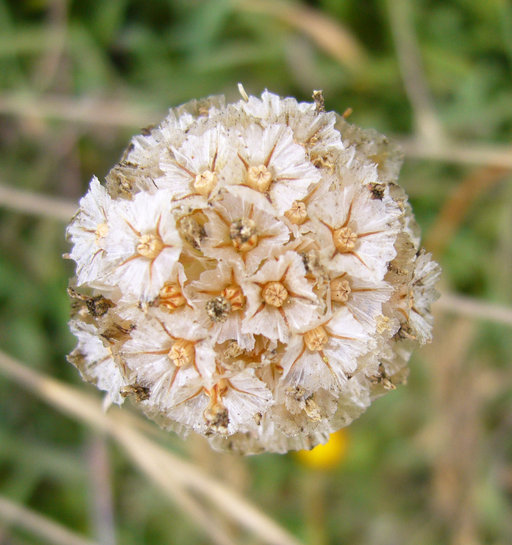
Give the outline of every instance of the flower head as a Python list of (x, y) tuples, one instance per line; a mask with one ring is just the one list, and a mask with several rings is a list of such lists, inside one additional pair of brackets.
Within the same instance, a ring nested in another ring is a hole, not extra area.
[(108, 173), (105, 186), (94, 177), (67, 232), (72, 248), (69, 256), (77, 263), (71, 328), (79, 343), (69, 358), (87, 380), (95, 383), (117, 404), (129, 396), (148, 416), (169, 429), (204, 434), (215, 448), (253, 452), (311, 448), (361, 414), (375, 397), (404, 379), (413, 344), (431, 340), (431, 313), (439, 267), (419, 246), (417, 228), (405, 195), (396, 184), (401, 155), (379, 134), (352, 126), (335, 114), (319, 108), (318, 92), (314, 103), (302, 103), (265, 92), (259, 97), (248, 97), (227, 106), (221, 96), (192, 102), (171, 111), (159, 126), (134, 138), (119, 164)]

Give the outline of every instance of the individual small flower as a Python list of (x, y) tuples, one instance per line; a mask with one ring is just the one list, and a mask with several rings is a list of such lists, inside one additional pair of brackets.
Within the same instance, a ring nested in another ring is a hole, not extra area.
[(421, 251), (416, 260), (412, 284), (410, 319), (411, 327), (421, 343), (431, 342), (432, 338), (432, 330), (433, 318), (430, 312), (430, 305), (437, 299), (438, 295), (435, 291), (435, 285), (439, 279), (441, 270), (438, 264), (432, 260), (431, 255)]
[(187, 380), (204, 380), (207, 384), (215, 370), (215, 354), (210, 344), (206, 339), (206, 332), (198, 325), (184, 321), (178, 315), (168, 316), (158, 312), (144, 319), (139, 315), (138, 325), (131, 334), (130, 339), (125, 342), (119, 354), (137, 384), (147, 387), (149, 402), (157, 400), (162, 408), (174, 405), (176, 400), (182, 397), (184, 384), (181, 376), (186, 374)]
[(289, 126), (293, 133), (294, 141), (300, 143), (313, 158), (324, 156), (335, 150), (340, 151), (345, 149), (340, 132), (334, 128), (337, 121), (335, 112), (325, 112), (320, 116), (315, 103), (298, 103), (292, 98), (283, 99), (265, 90), (261, 97), (250, 96), (247, 102), (243, 101), (239, 103), (239, 107), (247, 114), (266, 123), (272, 123)]
[(393, 290), (391, 286), (385, 282), (370, 282), (350, 275), (346, 273), (338, 275), (333, 275), (329, 282), (329, 297), (333, 310), (345, 306), (359, 323), (366, 329), (373, 332), (377, 327), (379, 320), (382, 315), (382, 306), (390, 297)]
[(319, 388), (337, 391), (343, 383), (350, 379), (356, 370), (358, 357), (372, 349), (372, 341), (346, 308), (342, 308), (334, 314), (330, 320), (315, 324), (295, 337), (289, 345), (287, 353), (283, 357), (282, 364), (284, 372), (283, 379), (285, 383), (295, 385), (300, 384), (309, 391), (314, 391)]
[(294, 201), (305, 196), (309, 187), (320, 181), (321, 175), (308, 159), (303, 147), (295, 143), (293, 131), (289, 127), (277, 124), (268, 126), (264, 128), (257, 124), (251, 124), (240, 134), (239, 139), (240, 144), (238, 156), (245, 169), (241, 184), (266, 195), (279, 216), (291, 207)]
[(76, 269), (77, 283), (79, 285), (101, 281), (104, 275), (105, 261), (105, 250), (106, 238), (108, 233), (112, 207), (112, 201), (105, 189), (99, 182), (97, 178), (92, 178), (89, 191), (80, 201), (80, 207), (73, 221), (67, 228), (67, 235), (73, 246), (69, 256), (77, 265)]
[(74, 306), (70, 326), (79, 343), (69, 358), (85, 378), (107, 392), (108, 400), (119, 404), (127, 397), (161, 426), (184, 435), (192, 431), (205, 436), (214, 448), (248, 453), (310, 449), (362, 414), (376, 397), (404, 382), (413, 345), (431, 340), (432, 318), (429, 305), (435, 300), (439, 266), (419, 248), (419, 233), (405, 194), (396, 183), (401, 155), (382, 135), (351, 126), (334, 112), (325, 112), (321, 92), (315, 92), (313, 103), (302, 103), (265, 92), (259, 98), (243, 94), (241, 101), (226, 105), (223, 96), (193, 101), (170, 111), (161, 124), (133, 138), (121, 161), (110, 170), (103, 186), (95, 177), (66, 233), (73, 247), (68, 256), (76, 262), (76, 275), (69, 290)]
[(109, 347), (105, 345), (94, 324), (80, 320), (75, 319), (70, 322), (70, 329), (78, 340), (77, 346), (67, 359), (76, 366), (84, 379), (94, 383), (99, 388), (108, 392), (110, 401), (117, 404), (123, 404), (123, 390), (128, 384), (127, 375), (116, 362)]
[(254, 346), (254, 335), (242, 331), (242, 321), (247, 309), (246, 282), (244, 276), (238, 267), (221, 262), (216, 269), (204, 271), (197, 281), (191, 283), (189, 288), (190, 296), (197, 317), (202, 326), (208, 330), (208, 335), (214, 342), (221, 344), (230, 340), (235, 341), (241, 350), (251, 350)]
[(345, 272), (364, 279), (379, 281), (383, 279), (387, 269), (387, 265), (396, 255), (394, 244), (399, 227), (398, 221), (400, 214), (398, 206), (394, 203), (386, 204), (381, 200), (372, 198), (371, 192), (368, 188), (355, 185), (349, 185), (325, 194), (311, 205), (311, 211), (322, 249), (329, 257), (328, 266), (331, 271), (341, 273)]
[(170, 208), (171, 193), (161, 192), (155, 196), (141, 191), (132, 200), (119, 203), (109, 225), (109, 232), (104, 243), (108, 249), (105, 258), (109, 263), (108, 283), (119, 286), (125, 293), (148, 300), (158, 295), (180, 255), (182, 243)]
[(206, 238), (202, 248), (205, 255), (226, 262), (235, 263), (249, 274), (253, 273), (263, 260), (280, 252), (283, 246), (289, 239), (289, 232), (286, 226), (276, 217), (247, 199), (232, 195), (229, 191), (224, 191), (215, 208), (205, 211), (208, 220), (205, 224)]
[(209, 402), (205, 412), (206, 426), (212, 431), (228, 436), (237, 431), (250, 431), (262, 414), (264, 414), (272, 403), (272, 394), (264, 382), (256, 378), (253, 369), (247, 368), (229, 377), (220, 378), (213, 388), (206, 392), (209, 398)]
[(289, 251), (278, 258), (267, 260), (257, 273), (249, 277), (246, 289), (248, 301), (248, 306), (242, 329), (245, 333), (261, 334), (270, 339), (276, 339), (284, 343), (288, 342), (290, 334), (299, 331), (310, 323), (319, 319), (317, 298), (313, 291), (311, 283), (306, 279), (306, 271), (301, 257), (295, 252)]
[(234, 173), (225, 171), (234, 163), (232, 156), (234, 151), (229, 145), (226, 131), (221, 125), (213, 129), (209, 129), (200, 136), (189, 134), (179, 148), (170, 147), (160, 161), (160, 167), (164, 174), (154, 182), (159, 189), (168, 189), (172, 191), (172, 201), (179, 201), (191, 196), (205, 199), (212, 198), (225, 183), (226, 179), (232, 179)]

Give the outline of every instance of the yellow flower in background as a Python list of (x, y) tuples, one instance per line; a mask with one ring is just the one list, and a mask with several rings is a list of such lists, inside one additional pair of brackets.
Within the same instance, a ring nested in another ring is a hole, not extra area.
[(299, 462), (308, 467), (321, 470), (327, 470), (335, 468), (345, 459), (349, 442), (347, 429), (341, 429), (331, 435), (329, 441), (325, 444), (321, 444), (310, 450), (304, 450), (298, 451), (295, 455)]

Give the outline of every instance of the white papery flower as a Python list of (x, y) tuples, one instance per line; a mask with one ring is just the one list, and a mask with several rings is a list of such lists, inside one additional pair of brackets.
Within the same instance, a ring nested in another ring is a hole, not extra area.
[(171, 212), (171, 193), (163, 191), (154, 196), (148, 193), (142, 192), (134, 196), (133, 200), (119, 202), (109, 224), (109, 231), (105, 239), (106, 258), (110, 263), (110, 269), (107, 280), (109, 284), (119, 286), (125, 294), (149, 300), (157, 296), (177, 261), (181, 251), (182, 242), (177, 230), (174, 217)]
[(329, 298), (333, 310), (345, 305), (355, 319), (369, 332), (374, 332), (377, 326), (377, 323), (382, 315), (382, 306), (390, 297), (393, 291), (392, 286), (385, 282), (369, 282), (345, 273), (335, 276), (329, 280)]
[(294, 141), (299, 143), (307, 150), (309, 154), (318, 157), (322, 155), (327, 151), (341, 150), (345, 149), (340, 133), (335, 127), (337, 120), (335, 112), (327, 112), (320, 115), (314, 103), (298, 103), (294, 98), (282, 98), (265, 90), (260, 97), (250, 96), (247, 102), (241, 101), (237, 106), (251, 116), (264, 121), (265, 124), (273, 123), (290, 127), (293, 133)]
[[(190, 134), (179, 148), (173, 147), (166, 151), (159, 163), (164, 174), (154, 182), (159, 189), (168, 189), (172, 191), (172, 201), (181, 201), (187, 198), (195, 197), (200, 207), (201, 201), (214, 197), (220, 188), (235, 179), (242, 179), (242, 168), (234, 158), (235, 150), (230, 146), (226, 129), (221, 126), (217, 126), (213, 129), (206, 130), (201, 136)], [(238, 165), (237, 169), (233, 172), (233, 165)]]
[(119, 364), (114, 359), (111, 349), (103, 343), (95, 324), (76, 319), (70, 322), (70, 329), (77, 338), (78, 342), (76, 348), (67, 358), (79, 369), (83, 379), (95, 384), (98, 388), (107, 392), (111, 402), (121, 405), (123, 401), (122, 390), (128, 385), (127, 377), (128, 373), (121, 369)]
[(374, 398), (404, 382), (413, 345), (431, 340), (431, 306), (440, 269), (419, 247), (419, 233), (406, 196), (396, 184), (401, 154), (378, 133), (353, 127), (334, 113), (324, 111), (321, 93), (315, 92), (313, 104), (264, 92), (261, 97), (249, 97), (225, 106), (223, 96), (194, 101), (172, 110), (159, 126), (134, 137), (119, 163), (107, 174), (105, 187), (94, 177), (67, 232), (73, 246), (68, 256), (77, 263), (76, 276), (69, 291), (74, 300), (71, 328), (79, 343), (69, 357), (85, 378), (107, 392), (110, 400), (120, 404), (127, 396), (162, 427), (183, 434), (193, 431), (207, 437), (213, 447), (249, 453), (313, 447), (366, 410)]
[(308, 329), (294, 339), (282, 361), (285, 382), (295, 386), (300, 385), (311, 391), (321, 388), (336, 391), (347, 380), (353, 375), (357, 368), (357, 358), (364, 353), (371, 352), (374, 342), (346, 308), (342, 308), (334, 314), (332, 318), (324, 323), (318, 323)]
[(101, 283), (105, 273), (105, 249), (106, 239), (109, 229), (109, 221), (111, 216), (112, 200), (97, 178), (92, 178), (89, 191), (80, 201), (80, 207), (72, 222), (67, 229), (67, 235), (73, 246), (69, 256), (77, 264), (76, 269), (77, 285), (88, 283)]
[(325, 194), (311, 205), (310, 213), (315, 223), (315, 228), (322, 250), (328, 258), (326, 264), (331, 271), (341, 274), (345, 272), (364, 279), (376, 281), (382, 280), (387, 270), (387, 265), (396, 255), (394, 244), (399, 228), (400, 211), (396, 203), (386, 206), (383, 201), (372, 198), (371, 191), (368, 187), (352, 184)]
[(281, 215), (292, 206), (293, 202), (302, 198), (306, 195), (309, 187), (321, 180), (321, 175), (308, 159), (305, 149), (294, 141), (294, 135), (291, 127), (276, 124), (265, 127), (256, 124), (252, 124), (238, 134), (240, 144), (238, 155), (244, 167), (244, 173), (241, 184), (267, 195), (276, 212)]
[(432, 336), (432, 330), (433, 318), (430, 312), (430, 305), (437, 299), (438, 295), (435, 291), (435, 285), (439, 279), (441, 272), (439, 265), (431, 259), (431, 255), (421, 251), (416, 260), (412, 284), (412, 299), (409, 319), (411, 326), (421, 343), (431, 342)]
[(220, 379), (217, 385), (217, 393), (215, 397), (210, 393), (210, 402), (207, 411), (207, 418), (218, 419), (220, 414), (222, 420), (224, 408), (227, 427), (226, 431), (228, 435), (240, 431), (250, 432), (256, 423), (272, 404), (272, 394), (267, 385), (256, 377), (253, 369), (248, 368), (240, 371), (228, 378)]
[[(263, 260), (282, 251), (282, 247), (289, 239), (289, 232), (286, 226), (266, 209), (259, 208), (252, 200), (259, 198), (257, 194), (244, 199), (225, 190), (214, 209), (204, 211), (208, 219), (205, 225), (206, 236), (202, 249), (206, 256), (230, 263), (235, 263), (249, 274), (253, 273)], [(248, 194), (257, 192), (248, 189)]]
[(206, 338), (206, 331), (198, 325), (184, 320), (177, 314), (169, 315), (157, 312), (153, 315), (137, 321), (139, 326), (134, 329), (129, 340), (125, 342), (120, 352), (120, 356), (130, 371), (135, 383), (147, 388), (149, 393), (147, 404), (158, 403), (164, 411), (178, 404), (189, 395), (188, 382), (199, 381), (206, 385), (211, 383), (215, 367), (215, 354), (210, 343)]
[(195, 315), (203, 327), (208, 330), (208, 334), (213, 342), (220, 344), (233, 339), (243, 350), (251, 350), (254, 346), (254, 335), (242, 331), (242, 322), (246, 309), (247, 285), (242, 272), (238, 267), (221, 262), (216, 269), (204, 271), (198, 280), (191, 283), (188, 292), (195, 311)]
[(318, 304), (317, 297), (313, 292), (312, 285), (306, 278), (306, 271), (301, 257), (295, 252), (290, 251), (277, 258), (267, 260), (255, 275), (249, 277), (246, 289), (246, 295), (248, 299), (248, 307), (242, 330), (247, 333), (261, 334), (270, 339), (276, 339), (283, 343), (287, 343), (291, 334), (299, 331), (309, 324), (319, 320)]

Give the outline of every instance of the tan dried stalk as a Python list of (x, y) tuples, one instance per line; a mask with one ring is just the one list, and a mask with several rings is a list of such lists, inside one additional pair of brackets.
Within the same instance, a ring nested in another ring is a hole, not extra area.
[[(273, 545), (300, 545), (299, 541), (244, 498), (194, 466), (160, 446), (139, 432), (133, 424), (139, 419), (133, 416), (127, 417), (120, 411), (114, 408), (109, 410), (107, 414), (103, 412), (100, 402), (79, 390), (30, 369), (4, 353), (0, 351), (0, 371), (13, 380), (65, 414), (109, 435), (121, 445), (137, 465), (169, 496), (173, 494), (176, 501), (183, 499), (183, 490), (194, 492), (210, 502), (217, 509), (222, 511), (240, 526), (254, 533), (261, 541)], [(212, 538), (211, 528), (213, 523), (210, 517), (208, 528), (204, 528)], [(192, 503), (186, 500), (185, 509), (189, 510)], [(202, 525), (203, 521), (201, 517), (195, 519), (197, 523)], [(222, 543), (228, 545), (227, 537)]]

